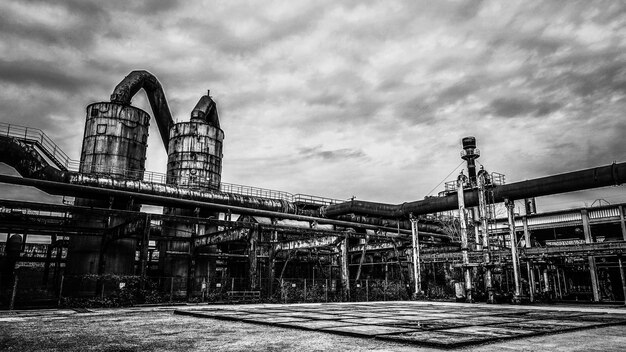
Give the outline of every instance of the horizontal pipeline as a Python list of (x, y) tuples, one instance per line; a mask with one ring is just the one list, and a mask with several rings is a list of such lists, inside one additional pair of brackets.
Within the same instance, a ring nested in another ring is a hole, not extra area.
[[(626, 162), (609, 165), (534, 179), (492, 187), (495, 203), (501, 202), (506, 199), (513, 200), (536, 197), (621, 184), (626, 178)], [(325, 216), (334, 217), (349, 214), (363, 214), (383, 217), (398, 218), (412, 214), (416, 216), (426, 214), (457, 209), (458, 205), (457, 194), (441, 197), (432, 197), (422, 200), (395, 205), (355, 200), (325, 207), (322, 212)], [(478, 191), (469, 189), (464, 191), (465, 207), (478, 206)]]
[[(393, 234), (398, 232), (405, 235), (410, 235), (411, 231), (407, 230), (359, 223), (339, 220), (271, 211), (195, 200), (130, 191), (111, 189), (44, 180), (5, 175), (0, 175), (0, 183), (4, 183), (31, 186), (41, 189), (51, 194), (64, 195), (85, 198), (118, 197), (131, 198), (136, 202), (143, 204), (185, 208), (203, 208), (240, 214), (315, 222), (322, 224), (330, 224), (345, 227), (385, 231), (391, 234), (376, 236), (389, 238), (404, 237)], [(448, 235), (429, 233), (419, 234), (423, 236), (450, 239)]]

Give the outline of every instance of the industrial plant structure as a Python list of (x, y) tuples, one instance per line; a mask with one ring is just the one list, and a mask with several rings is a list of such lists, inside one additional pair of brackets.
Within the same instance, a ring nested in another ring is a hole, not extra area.
[[(110, 100), (88, 105), (80, 162), (71, 160), (41, 130), (0, 123), (0, 161), (15, 168), (22, 177), (0, 175), (0, 183), (32, 186), (49, 193), (66, 197), (66, 205), (0, 199), (1, 259), (0, 294), (4, 306), (14, 301), (30, 304), (36, 300), (66, 297), (100, 297), (121, 292), (136, 277), (139, 290), (149, 287), (172, 299), (241, 300), (359, 300), (424, 297), (495, 302), (549, 300), (624, 301), (626, 288), (621, 254), (626, 247), (626, 228), (623, 204), (541, 214), (535, 212), (534, 197), (621, 184), (626, 177), (626, 163), (619, 163), (505, 185), (503, 176), (476, 168), (475, 160), (480, 156), (474, 137), (463, 138), (461, 156), (467, 163), (467, 175), (462, 174), (437, 196), (395, 205), (355, 200), (348, 201), (221, 183), (224, 133), (220, 126), (216, 104), (207, 92), (192, 110), (189, 121), (174, 123), (162, 87), (153, 75), (145, 71), (133, 71), (115, 88)], [(141, 89), (145, 90), (168, 157), (166, 175), (145, 171), (145, 165), (150, 114), (131, 105), (131, 98)], [(142, 204), (164, 207), (161, 214), (142, 212)], [(516, 215), (513, 202), (523, 201), (525, 213)], [(112, 277), (116, 286), (105, 286)], [(496, 210), (504, 202), (502, 215)]]

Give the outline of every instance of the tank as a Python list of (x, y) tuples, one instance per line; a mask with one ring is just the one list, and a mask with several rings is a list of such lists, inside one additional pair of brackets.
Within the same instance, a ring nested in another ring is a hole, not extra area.
[[(177, 123), (171, 127), (169, 137), (167, 175), (167, 183), (172, 185), (201, 190), (219, 190), (221, 179), (222, 149), (224, 133), (219, 126), (219, 121), (214, 102), (208, 94), (202, 97), (192, 112), (190, 121)], [(215, 260), (204, 256), (197, 256), (194, 263), (190, 263), (186, 257), (167, 252), (189, 253), (190, 249), (189, 241), (169, 241), (163, 243), (160, 248), (160, 267), (164, 277), (188, 277), (187, 285), (175, 285), (176, 294), (189, 296), (200, 287), (200, 282), (207, 277), (215, 277)], [(217, 228), (213, 226), (166, 222), (164, 226), (164, 234), (168, 236), (189, 237), (215, 232)], [(217, 217), (218, 214), (202, 210), (178, 208), (164, 208), (164, 214), (204, 218)]]
[(148, 133), (150, 116), (146, 111), (130, 106), (109, 102), (93, 103), (87, 107), (87, 114), (83, 144), (81, 154), (80, 172), (87, 173), (106, 174), (110, 176), (136, 180), (142, 180), (145, 167)]
[(191, 188), (219, 190), (221, 177), (222, 146), (224, 134), (221, 129), (203, 122), (197, 121), (176, 123), (170, 131), (170, 141), (168, 150), (167, 183)]
[[(144, 178), (149, 123), (150, 117), (148, 113), (138, 108), (113, 102), (93, 103), (87, 107), (84, 139), (81, 154), (80, 173), (105, 174), (109, 177), (136, 180)], [(134, 273), (134, 263), (137, 239), (121, 239), (107, 245), (103, 254), (104, 263), (100, 263), (102, 241), (101, 237), (85, 236), (73, 236), (70, 241), (68, 255), (68, 273), (76, 275), (93, 274), (100, 272), (127, 275)], [(92, 216), (75, 216), (77, 226), (108, 228), (114, 227), (126, 221), (125, 219), (113, 217)], [(76, 198), (75, 204), (81, 206), (120, 209), (129, 209), (129, 199), (115, 199), (109, 200)], [(139, 210), (140, 206), (134, 203), (131, 210)]]

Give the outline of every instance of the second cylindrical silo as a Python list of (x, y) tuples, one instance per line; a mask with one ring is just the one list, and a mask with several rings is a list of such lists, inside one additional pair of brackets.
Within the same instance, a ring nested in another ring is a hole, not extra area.
[[(221, 178), (222, 149), (224, 134), (219, 125), (215, 102), (207, 95), (202, 97), (193, 111), (191, 121), (174, 124), (170, 130), (168, 153), (167, 176), (167, 183), (187, 188), (205, 190), (219, 190)], [(179, 282), (174, 286), (178, 294), (190, 294), (199, 286), (197, 282), (210, 275), (214, 270), (214, 259), (204, 256), (195, 256), (188, 241), (168, 241), (160, 244), (160, 267), (164, 276), (173, 278)], [(217, 227), (190, 223), (166, 222), (163, 225), (163, 233), (167, 236), (187, 237), (202, 236), (216, 231)], [(218, 214), (194, 209), (178, 208), (164, 208), (164, 214), (204, 218), (217, 217)], [(189, 259), (196, 258), (194, 262)]]

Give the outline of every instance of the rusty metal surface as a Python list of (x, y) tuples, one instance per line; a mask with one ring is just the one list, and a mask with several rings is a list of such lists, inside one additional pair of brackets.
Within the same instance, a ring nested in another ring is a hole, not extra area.
[(84, 137), (81, 154), (80, 173), (98, 173), (107, 174), (115, 178), (125, 178), (135, 180), (142, 180), (145, 167), (149, 122), (149, 115), (144, 111), (140, 109), (115, 103), (93, 103), (87, 107), (87, 114)]
[(111, 96), (111, 102), (118, 103), (126, 106), (130, 106), (132, 97), (141, 89), (145, 91), (147, 96), (158, 127), (165, 149), (168, 145), (169, 129), (173, 125), (173, 121), (166, 98), (161, 85), (154, 75), (147, 71), (141, 70), (137, 70), (130, 73), (116, 86)]
[(220, 127), (219, 118), (216, 104), (207, 92), (208, 95), (202, 96), (194, 108), (191, 113), (191, 120), (199, 120), (204, 122), (219, 129)]
[(176, 123), (170, 130), (170, 138), (168, 150), (167, 183), (195, 189), (206, 189), (219, 190), (221, 178), (222, 160), (222, 149), (224, 134), (222, 130), (203, 121), (196, 121)]
[[(148, 185), (146, 190), (136, 186), (144, 184), (139, 181), (133, 181), (113, 180), (104, 178), (102, 183), (95, 182), (100, 187), (19, 177), (4, 175), (0, 175), (0, 182), (14, 184), (31, 186), (36, 187), (52, 194), (66, 195), (109, 199), (111, 197), (126, 199), (130, 197), (143, 204), (148, 204), (164, 206), (183, 207), (193, 208), (197, 207), (249, 215), (308, 221), (357, 228), (378, 230), (393, 234), (398, 232), (402, 235), (408, 235), (410, 231), (391, 228), (332, 219), (301, 215), (293, 213), (267, 210), (250, 207), (245, 207), (219, 203), (215, 200), (235, 199), (243, 196), (223, 194), (219, 192), (192, 192), (195, 196), (202, 195), (217, 194), (215, 199), (208, 197), (204, 200), (186, 199), (179, 196), (175, 187), (171, 187), (172, 191), (170, 197), (158, 192), (148, 192), (153, 189)], [(282, 205), (283, 209), (289, 208), (289, 202), (275, 201)], [(450, 238), (445, 235), (427, 234), (428, 237)], [(79, 178), (87, 177), (91, 180), (92, 176), (72, 175)], [(116, 189), (112, 186), (124, 187), (121, 189)], [(264, 200), (259, 200), (260, 204), (265, 204)], [(121, 190), (126, 188), (134, 190)], [(294, 208), (294, 213), (298, 210)]]
[(334, 246), (340, 241), (345, 238), (341, 236), (324, 236), (326, 237), (310, 238), (297, 240), (281, 243), (276, 244), (275, 251), (286, 251), (300, 249), (309, 249), (325, 247)]

